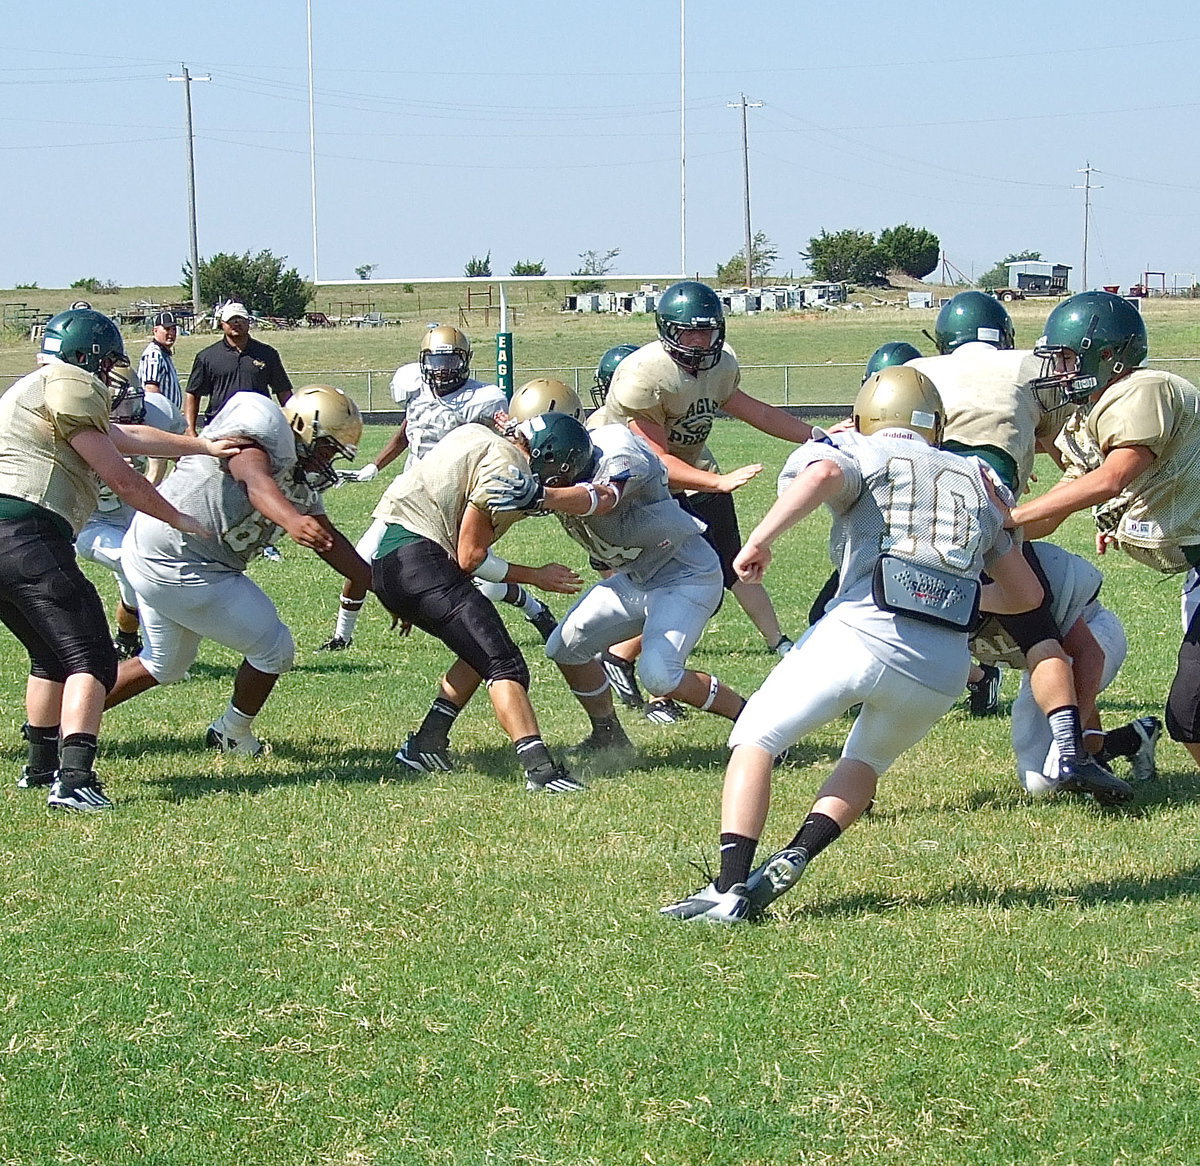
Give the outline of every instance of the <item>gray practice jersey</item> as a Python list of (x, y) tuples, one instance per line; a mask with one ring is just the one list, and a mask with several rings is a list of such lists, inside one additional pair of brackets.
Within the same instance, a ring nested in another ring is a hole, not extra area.
[(391, 394), (405, 416), (409, 452), (406, 469), (425, 456), (434, 445), (455, 428), (473, 421), (488, 422), (498, 414), (507, 410), (508, 404), (505, 394), (498, 386), (470, 379), (460, 388), (442, 397), (427, 386), (422, 378), (419, 364), (413, 363), (398, 368), (391, 381)]
[(989, 500), (979, 468), (973, 461), (928, 446), (918, 438), (877, 434), (867, 438), (852, 431), (809, 441), (792, 453), (781, 477), (782, 490), (803, 467), (827, 459), (843, 470), (843, 489), (828, 503), (834, 519), (830, 537), (831, 554), (840, 573), (840, 586), (824, 617), (852, 625), (876, 658), (924, 685), (947, 694), (959, 693), (965, 681), (969, 663), (967, 633), (880, 609), (873, 597), (872, 582), (877, 561), (883, 553), (966, 580), (977, 579), (981, 570), (1011, 548), (1012, 540), (1002, 525), (1002, 516)]
[(683, 510), (667, 489), (667, 468), (646, 443), (620, 424), (609, 424), (589, 433), (599, 459), (590, 480), (597, 484), (615, 484), (620, 490), (620, 498), (615, 508), (606, 514), (589, 516), (557, 515), (567, 533), (588, 551), (591, 556), (611, 569), (624, 572), (642, 586), (665, 565), (680, 556), (681, 548), (701, 534), (705, 524)]
[[(225, 460), (202, 455), (183, 457), (160, 490), (179, 510), (201, 520), (218, 537), (208, 538), (185, 534), (144, 513), (137, 514), (123, 543), (123, 554), (135, 556), (140, 571), (157, 582), (184, 584), (202, 584), (214, 573), (243, 572), (248, 562), (279, 535), (279, 527), (253, 508), (245, 487), (234, 479)], [(322, 515), (324, 508), (320, 493), (295, 479), (296, 451), (294, 435), (282, 410), (273, 400), (255, 393), (236, 393), (201, 432), (205, 438), (243, 437), (262, 448), (270, 459), (270, 473), (286, 498), (303, 514)]]

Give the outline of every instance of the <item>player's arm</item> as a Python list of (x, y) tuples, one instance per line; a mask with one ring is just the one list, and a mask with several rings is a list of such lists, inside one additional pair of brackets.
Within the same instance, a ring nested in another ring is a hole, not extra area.
[(1146, 446), (1130, 446), (1112, 449), (1098, 468), (1074, 479), (1061, 481), (1044, 494), (1012, 509), (1008, 526), (1040, 523), (1037, 529), (1045, 534), (1044, 525), (1051, 522), (1056, 526), (1070, 514), (1116, 497), (1151, 464), (1156, 455)]
[(520, 583), (535, 586), (542, 590), (572, 595), (580, 589), (583, 580), (572, 570), (562, 564), (550, 563), (537, 567), (507, 562), (489, 551), (497, 536), (489, 514), (473, 505), (468, 504), (459, 531), (456, 559), (461, 569), (468, 574), (476, 575), (493, 582)]
[(151, 485), (142, 475), (132, 468), (107, 434), (94, 429), (86, 429), (78, 432), (69, 439), (69, 443), (91, 468), (125, 503), (185, 533), (207, 535), (211, 533), (201, 523), (178, 510)]
[(356, 471), (351, 471), (344, 475), (344, 479), (370, 483), (386, 467), (408, 448), (407, 419), (405, 419), (393, 434), (374, 461), (368, 463)]
[(778, 498), (744, 543), (732, 565), (742, 582), (760, 582), (772, 557), (771, 546), (777, 538), (824, 503), (833, 499), (844, 486), (844, 472), (832, 461), (820, 459), (805, 467)]
[(695, 490), (707, 493), (731, 493), (760, 473), (763, 467), (760, 463), (751, 464), (725, 474), (716, 473), (693, 466), (669, 452), (667, 448), (667, 435), (665, 427), (659, 423), (644, 419), (631, 419), (628, 426), (631, 432), (643, 439), (666, 466), (670, 491), (678, 493), (683, 490)]
[(801, 445), (812, 437), (812, 426), (792, 415), (785, 410), (752, 397), (739, 389), (721, 406), (725, 412), (769, 435)]
[(312, 519), (323, 527), (332, 540), (332, 545), (326, 550), (316, 552), (326, 563), (357, 586), (367, 590), (371, 590), (372, 574), (371, 567), (356, 551), (353, 546), (325, 515), (313, 515)]
[(110, 427), (111, 441), (123, 455), (130, 456), (141, 456), (175, 458), (196, 454), (225, 458), (230, 457), (245, 444), (236, 438), (207, 439), (185, 434), (174, 434), (147, 425), (126, 425), (113, 423)]
[(248, 498), (255, 510), (280, 527), (297, 543), (319, 553), (327, 551), (332, 547), (333, 539), (324, 526), (314, 517), (301, 514), (285, 496), (270, 473), (270, 460), (265, 451), (255, 445), (237, 452), (228, 462), (231, 475), (246, 489)]
[(542, 509), (583, 517), (604, 515), (614, 510), (620, 500), (624, 482), (609, 482), (603, 484), (581, 483), (568, 487), (546, 488), (542, 497)]
[(1044, 594), (1040, 581), (1024, 556), (1021, 546), (1015, 545), (986, 568), (992, 582), (982, 585), (980, 604), (982, 611), (997, 614), (1018, 614), (1034, 610), (1041, 604)]

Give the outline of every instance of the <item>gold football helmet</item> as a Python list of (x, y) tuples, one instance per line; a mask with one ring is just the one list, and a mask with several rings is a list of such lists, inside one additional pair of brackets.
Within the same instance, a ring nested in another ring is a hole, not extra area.
[(363, 429), (362, 415), (356, 403), (343, 390), (330, 386), (313, 384), (297, 389), (282, 408), (295, 436), (298, 464), (311, 487), (321, 490), (337, 483), (337, 473), (331, 467), (332, 460), (339, 457), (354, 460)]
[(528, 382), (515, 391), (509, 403), (508, 414), (510, 420), (519, 423), (544, 413), (555, 412), (567, 414), (578, 421), (583, 421), (583, 407), (579, 396), (563, 382), (552, 378), (536, 378)]
[(465, 333), (452, 326), (435, 324), (430, 326), (422, 340), (419, 351), (419, 361), (422, 378), (432, 391), (441, 396), (447, 395), (462, 387), (469, 377), (471, 357), (471, 342)]
[(857, 395), (853, 408), (853, 418), (856, 429), (866, 436), (887, 428), (902, 428), (918, 434), (932, 445), (940, 445), (944, 428), (945, 410), (937, 388), (929, 377), (915, 369), (905, 366), (888, 366), (868, 377)]

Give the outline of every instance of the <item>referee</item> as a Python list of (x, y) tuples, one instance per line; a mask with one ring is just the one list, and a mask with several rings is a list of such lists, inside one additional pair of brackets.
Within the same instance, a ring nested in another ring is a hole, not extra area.
[(197, 433), (201, 396), (210, 398), (203, 418), (206, 424), (236, 392), (247, 391), (269, 396), (273, 393), (281, 406), (292, 396), (293, 387), (276, 349), (251, 337), (249, 312), (243, 304), (231, 301), (221, 308), (218, 317), (224, 339), (198, 352), (189, 376), (183, 407), (189, 435)]
[(152, 319), (152, 338), (142, 353), (137, 366), (137, 374), (146, 392), (160, 392), (178, 411), (183, 408), (182, 390), (172, 355), (177, 336), (177, 319), (171, 311), (160, 311)]

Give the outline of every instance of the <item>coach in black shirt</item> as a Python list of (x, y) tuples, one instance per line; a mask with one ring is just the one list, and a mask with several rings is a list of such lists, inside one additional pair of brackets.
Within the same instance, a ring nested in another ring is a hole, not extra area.
[(184, 411), (188, 433), (194, 435), (198, 427), (201, 397), (208, 396), (209, 402), (204, 414), (204, 421), (208, 422), (235, 393), (248, 390), (268, 397), (272, 391), (281, 405), (291, 398), (293, 387), (276, 349), (251, 337), (249, 314), (245, 306), (231, 301), (220, 310), (218, 318), (224, 336), (222, 340), (202, 350), (197, 354), (189, 376), (184, 401)]

